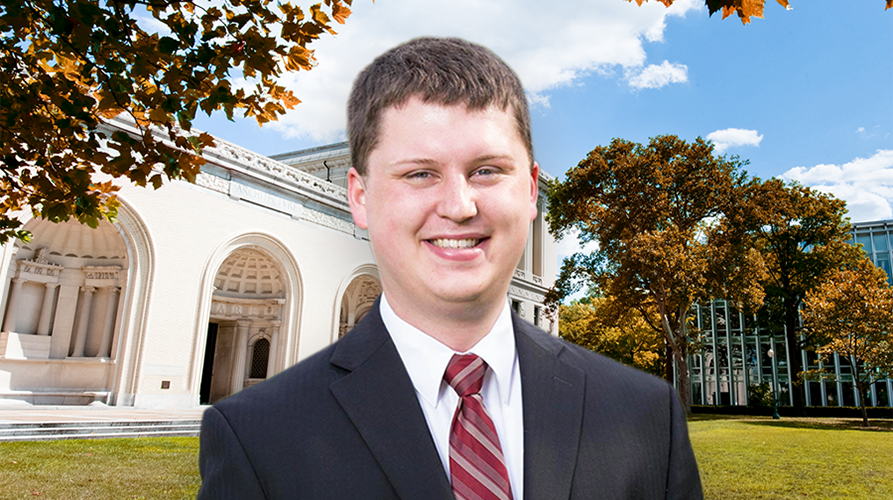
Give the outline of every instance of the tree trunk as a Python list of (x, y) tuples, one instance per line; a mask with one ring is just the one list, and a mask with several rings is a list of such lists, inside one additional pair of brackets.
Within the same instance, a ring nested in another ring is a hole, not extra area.
[(858, 361), (851, 361), (851, 365), (853, 369), (853, 377), (859, 396), (860, 409), (863, 421), (862, 424), (863, 427), (869, 427), (866, 405), (868, 391), (861, 379), (861, 375), (859, 372)]
[[(671, 327), (668, 316), (661, 312), (661, 320), (668, 348), (672, 350), (672, 359), (675, 363), (678, 376), (677, 391), (687, 417), (691, 416), (691, 390), (689, 380), (689, 374), (686, 356), (687, 352), (687, 337), (685, 327), (685, 317), (689, 307), (679, 307), (679, 320), (674, 322), (678, 325), (678, 332)], [(669, 378), (669, 382), (673, 384), (673, 365), (668, 358), (666, 373)]]
[(674, 356), (670, 343), (665, 341), (665, 380), (672, 384), (674, 380), (673, 364)]
[(689, 371), (687, 363), (687, 342), (681, 341), (677, 343), (678, 348), (674, 354), (678, 376), (678, 386), (677, 390), (687, 418), (691, 416), (691, 386), (689, 376)]
[(793, 398), (794, 414), (798, 416), (805, 416), (805, 393), (804, 384), (800, 381), (799, 374), (803, 371), (801, 350), (798, 336), (799, 328), (799, 311), (796, 301), (784, 299), (785, 333), (786, 343), (788, 355), (786, 356), (790, 367), (791, 385)]

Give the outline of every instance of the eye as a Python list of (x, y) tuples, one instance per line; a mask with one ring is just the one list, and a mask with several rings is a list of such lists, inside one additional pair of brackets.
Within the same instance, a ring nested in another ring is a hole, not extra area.
[(420, 187), (426, 187), (432, 185), (437, 182), (439, 175), (437, 172), (430, 170), (420, 169), (418, 170), (412, 170), (407, 172), (402, 175), (402, 180), (410, 185)]
[(414, 171), (405, 175), (406, 178), (412, 180), (423, 180), (428, 179), (432, 177), (431, 173), (427, 171)]
[(475, 177), (479, 179), (483, 179), (487, 180), (495, 178), (500, 172), (498, 168), (490, 166), (485, 166), (477, 169), (472, 172), (472, 177)]

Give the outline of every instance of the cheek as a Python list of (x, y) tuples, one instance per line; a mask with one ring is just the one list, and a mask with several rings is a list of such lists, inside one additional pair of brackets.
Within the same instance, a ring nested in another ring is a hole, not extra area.
[(369, 222), (370, 232), (374, 232), (386, 245), (390, 241), (412, 237), (424, 224), (423, 208), (408, 202), (407, 198), (401, 198), (397, 193), (370, 207)]

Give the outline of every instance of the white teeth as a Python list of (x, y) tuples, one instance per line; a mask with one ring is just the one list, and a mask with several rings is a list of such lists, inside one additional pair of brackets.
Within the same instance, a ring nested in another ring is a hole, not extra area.
[(431, 240), (434, 245), (441, 248), (470, 248), (476, 246), (480, 240), (476, 239), (435, 239)]

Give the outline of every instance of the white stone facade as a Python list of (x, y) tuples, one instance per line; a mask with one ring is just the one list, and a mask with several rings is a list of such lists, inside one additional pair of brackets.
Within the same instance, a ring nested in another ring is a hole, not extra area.
[[(345, 143), (268, 158), (217, 139), (218, 146), (204, 153), (209, 162), (195, 184), (173, 181), (156, 190), (124, 186), (119, 195), (122, 204), (116, 224), (102, 223), (96, 230), (73, 222), (54, 224), (38, 219), (27, 220), (26, 227), (35, 237), (28, 243), (17, 241), (4, 246), (0, 258), (0, 405), (68, 405), (101, 404), (147, 408), (189, 408), (215, 401), (277, 373), (337, 340), (367, 312), (380, 290), (378, 273), (365, 233), (352, 224), (343, 183), (350, 157)], [(543, 315), (542, 297), (557, 275), (556, 244), (547, 231), (541, 214), (533, 224), (529, 243), (508, 293), (513, 307), (526, 318), (557, 335), (557, 326)], [(108, 127), (129, 130), (126, 123), (117, 121)]]

